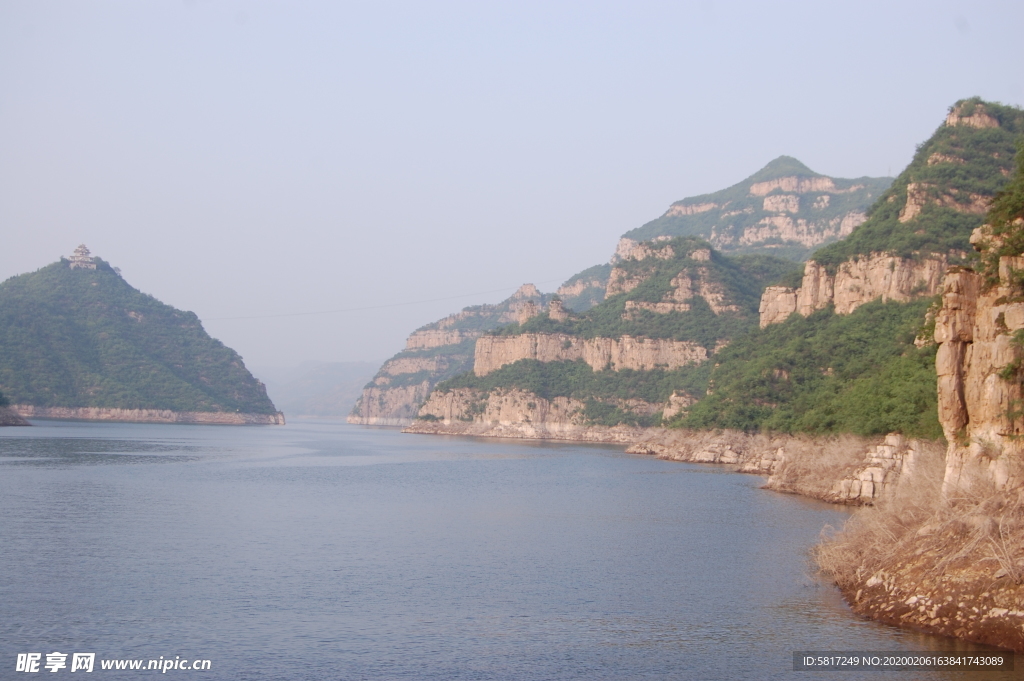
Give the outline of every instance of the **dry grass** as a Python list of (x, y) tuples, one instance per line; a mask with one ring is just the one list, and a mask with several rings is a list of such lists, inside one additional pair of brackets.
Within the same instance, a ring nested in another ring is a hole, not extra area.
[(823, 499), (829, 499), (835, 484), (864, 466), (866, 452), (881, 442), (882, 438), (870, 439), (852, 435), (839, 435), (826, 438), (805, 436), (794, 436), (786, 443), (784, 460), (773, 473), (767, 485), (771, 489)]
[(839, 532), (825, 537), (814, 553), (819, 566), (843, 588), (852, 588), (879, 574), (913, 573), (915, 579), (937, 579), (946, 574), (967, 572), (990, 575), (993, 580), (1004, 577), (1019, 585), (1024, 577), (1024, 490), (988, 490), (944, 499), (941, 492), (944, 463), (942, 455), (926, 447), (915, 464), (914, 474), (903, 479), (893, 493), (873, 506), (859, 509)]

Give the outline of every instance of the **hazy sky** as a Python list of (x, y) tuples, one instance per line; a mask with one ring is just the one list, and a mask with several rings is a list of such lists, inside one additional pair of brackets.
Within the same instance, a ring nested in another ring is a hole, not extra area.
[[(617, 2), (213, 2), (0, 0), (0, 279), (42, 267), (84, 242), (141, 290), (200, 316), (208, 330), (257, 367), (318, 360), (382, 359), (399, 350), (410, 330), (468, 305), (498, 301), (529, 280), (548, 292), (577, 271), (608, 259), (620, 234), (660, 215), (672, 201), (732, 185), (780, 154), (793, 155), (819, 172), (842, 177), (896, 174), (943, 119), (954, 100), (975, 95), (1020, 106), (1024, 101), (1024, 59), (1020, 52), (1023, 2)], [(307, 316), (224, 319), (350, 308), (373, 309)]]

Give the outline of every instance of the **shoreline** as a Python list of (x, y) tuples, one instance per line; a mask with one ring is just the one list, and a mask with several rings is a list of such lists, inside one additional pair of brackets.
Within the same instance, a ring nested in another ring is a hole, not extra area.
[(11, 405), (10, 409), (23, 419), (39, 419), (147, 423), (165, 423), (220, 425), (285, 425), (285, 418), (282, 412), (271, 414), (260, 414), (236, 412), (178, 412), (171, 410), (149, 409), (131, 409), (84, 407), (39, 407), (31, 405)]
[(768, 476), (764, 487), (774, 491), (804, 496), (842, 505), (870, 505), (896, 489), (904, 472), (909, 472), (924, 449), (944, 449), (944, 445), (910, 440), (898, 435), (863, 437), (851, 435), (818, 436), (771, 434), (752, 434), (736, 431), (698, 431), (652, 427), (612, 426), (589, 426), (567, 423), (517, 423), (420, 419), (401, 430), (406, 433), (597, 443), (626, 445), (628, 453), (649, 455), (668, 460), (692, 463), (709, 463), (728, 466), (737, 472)]

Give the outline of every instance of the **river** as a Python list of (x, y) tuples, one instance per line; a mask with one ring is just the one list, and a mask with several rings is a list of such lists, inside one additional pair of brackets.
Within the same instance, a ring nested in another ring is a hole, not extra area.
[[(210, 660), (208, 671), (169, 670), (170, 678), (217, 679), (879, 679), (874, 672), (793, 672), (793, 651), (948, 651), (973, 649), (963, 644), (880, 625), (853, 617), (832, 587), (817, 578), (807, 556), (825, 525), (841, 526), (848, 510), (760, 489), (762, 479), (707, 465), (684, 464), (624, 453), (620, 447), (424, 436), (340, 424), (302, 422), (280, 427), (234, 427), (36, 421), (33, 428), (0, 428), (0, 678), (13, 678), (18, 653), (92, 653), (99, 678), (148, 678), (159, 672), (100, 670), (102, 660)], [(912, 672), (899, 679), (1004, 678), (997, 673)]]

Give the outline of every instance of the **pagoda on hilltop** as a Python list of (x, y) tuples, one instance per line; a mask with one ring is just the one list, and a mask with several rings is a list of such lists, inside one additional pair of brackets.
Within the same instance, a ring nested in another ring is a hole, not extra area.
[(84, 244), (80, 244), (75, 250), (73, 254), (69, 259), (69, 269), (96, 269), (96, 265), (93, 257), (91, 257), (89, 249)]

